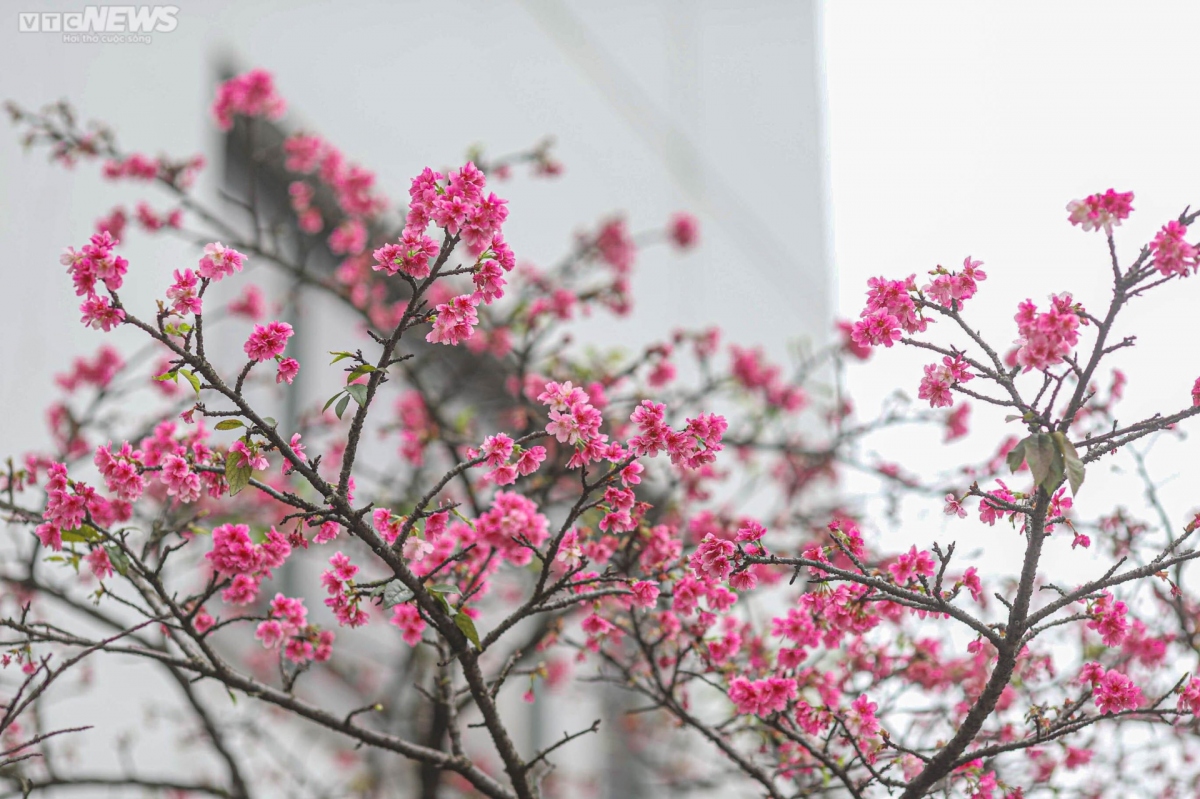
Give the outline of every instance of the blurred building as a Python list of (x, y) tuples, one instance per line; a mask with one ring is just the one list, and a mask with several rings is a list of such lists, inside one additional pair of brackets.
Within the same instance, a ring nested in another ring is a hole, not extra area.
[[(690, 210), (702, 221), (702, 247), (682, 257), (665, 247), (645, 250), (636, 266), (634, 314), (626, 321), (594, 320), (580, 328), (584, 340), (631, 347), (666, 338), (674, 328), (720, 324), (728, 341), (761, 345), (782, 361), (788, 339), (826, 337), (832, 319), (819, 7), (813, 0), (718, 0), (588, 3), (577, 0), (467, 0), (443, 4), (373, 1), (349, 3), (197, 1), (179, 5), (177, 28), (144, 44), (69, 43), (54, 33), (19, 31), (14, 7), (0, 37), (0, 95), (30, 108), (64, 97), (85, 117), (109, 122), (126, 150), (183, 155), (199, 152), (218, 162), (225, 150), (208, 112), (219, 69), (228, 64), (270, 69), (290, 104), (288, 125), (318, 131), (356, 161), (378, 172), (380, 185), (394, 201), (404, 200), (409, 179), (423, 167), (459, 164), (472, 144), (494, 153), (518, 151), (551, 134), (567, 171), (556, 181), (513, 179), (499, 192), (511, 202), (505, 235), (520, 259), (549, 265), (569, 249), (575, 230), (621, 211), (634, 231), (659, 227), (673, 210)], [(82, 244), (97, 218), (119, 203), (129, 208), (146, 194), (141, 186), (107, 184), (87, 165), (69, 172), (24, 153), (11, 135), (0, 140), (0, 237), (5, 251), (0, 316), (5, 368), (0, 373), (0, 443), (6, 456), (46, 446), (41, 414), (56, 390), (51, 375), (107, 340), (132, 353), (140, 342), (123, 333), (107, 337), (78, 325), (77, 301), (57, 259), (64, 246)], [(195, 251), (182, 242), (130, 232), (124, 251), (131, 265), (123, 300), (149, 308), (176, 268), (194, 263)], [(86, 762), (107, 763), (113, 738), (139, 722), (117, 692), (95, 692), (72, 703), (74, 712), (108, 730), (80, 745)], [(589, 756), (610, 758), (602, 794), (613, 798), (645, 795), (620, 743), (619, 707), (597, 700), (611, 738), (588, 746)], [(333, 310), (312, 313), (299, 358), (321, 354), (346, 321)], [(231, 174), (216, 162), (201, 179), (200, 191), (215, 203)], [(558, 738), (559, 720), (531, 717), (526, 746)], [(334, 390), (301, 370), (299, 401), (307, 405)], [(100, 675), (118, 686), (141, 678), (131, 673)], [(80, 11), (76, 3), (50, 2), (37, 10)], [(168, 758), (170, 750), (161, 740), (146, 750)], [(264, 266), (253, 277), (269, 285)]]

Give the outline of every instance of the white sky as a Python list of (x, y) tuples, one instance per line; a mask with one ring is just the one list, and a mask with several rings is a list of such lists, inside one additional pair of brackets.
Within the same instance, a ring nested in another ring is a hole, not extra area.
[[(862, 307), (867, 277), (921, 275), (939, 263), (955, 269), (968, 254), (984, 261), (989, 278), (966, 311), (988, 339), (1003, 346), (1017, 336), (1013, 316), (1019, 301), (1069, 289), (1093, 312), (1106, 308), (1111, 273), (1102, 236), (1069, 226), (1064, 208), (1068, 201), (1110, 188), (1135, 191), (1134, 214), (1118, 231), (1118, 252), (1127, 259), (1188, 204), (1200, 203), (1200, 163), (1195, 156), (1200, 107), (1195, 98), (1194, 32), (1200, 27), (1200, 3), (1085, 3), (825, 2), (824, 15), (835, 268), (840, 315), (854, 318)], [(1172, 412), (1190, 404), (1190, 387), (1200, 372), (1196, 327), (1200, 302), (1200, 277), (1193, 277), (1139, 301), (1123, 316), (1114, 335), (1139, 334), (1138, 345), (1116, 361), (1130, 377), (1122, 423), (1157, 410)], [(852, 385), (864, 413), (897, 385), (914, 397), (926, 354), (896, 349), (878, 352), (869, 367), (855, 371)], [(921, 461), (946, 465), (951, 458), (980, 459), (1006, 434), (1020, 432), (995, 420), (1001, 414), (974, 402), (975, 438), (952, 448), (930, 447), (926, 439), (904, 439)], [(1150, 467), (1160, 478), (1179, 473), (1165, 494), (1176, 522), (1199, 505), (1194, 451), (1162, 442)], [(1108, 465), (1090, 471), (1079, 507), (1085, 517), (1108, 508), (1118, 483), (1104, 480)], [(1134, 503), (1141, 491), (1126, 480), (1122, 496)], [(943, 521), (938, 519), (927, 536), (942, 535)]]

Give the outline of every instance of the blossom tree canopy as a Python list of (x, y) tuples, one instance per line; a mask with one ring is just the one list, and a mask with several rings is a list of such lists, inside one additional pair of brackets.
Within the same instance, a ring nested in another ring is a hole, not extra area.
[[(108, 127), (85, 125), (63, 103), (36, 113), (9, 106), (24, 139), (63, 166), (96, 163), (107, 179), (143, 185), (149, 197), (132, 214), (140, 233), (177, 236), (194, 246), (194, 259), (159, 270), (121, 255), (132, 216), (116, 207), (61, 257), (86, 327), (136, 333), (147, 347), (133, 357), (108, 344), (64, 367), (48, 416), (52, 446), (10, 458), (0, 488), (6, 530), (0, 574), (0, 778), (19, 793), (96, 785), (190, 796), (485, 796), (500, 799), (584, 796), (586, 778), (567, 756), (602, 723), (575, 717), (559, 739), (529, 744), (520, 710), (608, 683), (632, 696), (621, 734), (661, 789), (700, 795), (790, 797), (1194, 796), (1199, 779), (1200, 595), (1188, 570), (1200, 514), (1162, 504), (1136, 442), (1178, 433), (1200, 410), (1200, 386), (1156, 394), (1163, 410), (1143, 420), (1117, 419), (1126, 380), (1116, 364), (1136, 341), (1113, 334), (1122, 311), (1194, 276), (1200, 256), (1187, 231), (1200, 212), (1169, 219), (1132, 260), (1118, 257), (1117, 229), (1133, 212), (1134, 193), (1110, 190), (1068, 203), (1067, 216), (1102, 259), (1087, 280), (1112, 283), (1106, 307), (1085, 308), (1066, 285), (1030, 286), (998, 344), (969, 321), (988, 276), (976, 258), (918, 275), (871, 278), (860, 316), (786, 370), (758, 349), (722, 342), (718, 329), (681, 330), (632, 354), (575, 347), (566, 330), (584, 315), (628, 315), (639, 251), (658, 242), (684, 252), (702, 241), (696, 217), (676, 213), (661, 230), (637, 232), (619, 215), (581, 232), (555, 266), (535, 267), (505, 241), (505, 222), (522, 211), (497, 194), (520, 169), (548, 179), (564, 172), (546, 143), (502, 160), (478, 152), (455, 168), (422, 170), (399, 207), (383, 194), (373, 174), (312, 131), (286, 133), (278, 153), (254, 151), (255, 169), (277, 156), (288, 176), (286, 224), (269, 218), (254, 196), (211, 205), (192, 188), (205, 160), (123, 152)], [(159, 670), (176, 692), (172, 718), (213, 765), (169, 774), (131, 768), (91, 774), (57, 755), (103, 722), (51, 703), (88, 686), (91, 665), (131, 658)], [(901, 346), (921, 350), (931, 361), (906, 385), (928, 409), (889, 405), (876, 419), (859, 419), (841, 375)], [(919, 476), (866, 444), (880, 430), (912, 422), (946, 441), (967, 440), (978, 458), (947, 475)], [(211, 110), (219, 129), (250, 132), (283, 123), (287, 107), (270, 74), (258, 69), (222, 84)], [(308, 323), (253, 282), (255, 266), (270, 269), (354, 319), (316, 360), (295, 346)], [(902, 525), (903, 546), (884, 546), (884, 526), (845, 486), (847, 474), (869, 475), (883, 493), (943, 510), (944, 531)], [(1087, 485), (1094, 463), (1131, 457), (1156, 518), (1142, 520)], [(337, 379), (337, 391), (280, 422), (269, 414), (310, 373)], [(321, 744), (310, 761), (263, 764), (261, 755), (294, 727)], [(970, 436), (968, 414), (988, 412), (1021, 431), (999, 441)], [(122, 300), (125, 284), (158, 282), (162, 293), (153, 307)], [(998, 540), (1020, 549), (1019, 568), (1006, 572), (985, 556)], [(1062, 552), (1092, 571), (1084, 582), (1063, 579)], [(338, 262), (328, 273), (308, 268), (306, 254), (320, 248)]]

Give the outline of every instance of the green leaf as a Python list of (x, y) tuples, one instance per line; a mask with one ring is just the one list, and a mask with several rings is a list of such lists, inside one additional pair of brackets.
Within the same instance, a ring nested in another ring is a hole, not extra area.
[(1064, 456), (1052, 435), (1045, 433), (1039, 433), (1027, 439), (1026, 458), (1034, 477), (1035, 484), (1049, 493), (1055, 489), (1064, 478), (1066, 466)]
[(463, 408), (456, 416), (452, 422), (453, 429), (458, 432), (465, 432), (474, 417), (474, 413), (471, 408)]
[(274, 418), (269, 416), (264, 416), (263, 420), (269, 427), (273, 429), (277, 427), (277, 422)]
[(348, 373), (346, 379), (348, 384), (353, 383), (353, 381), (366, 374), (378, 371), (374, 366), (367, 364), (361, 364)]
[(234, 496), (244, 489), (249, 483), (252, 471), (250, 464), (240, 464), (242, 455), (235, 451), (228, 453), (225, 465), (225, 475), (229, 488), (229, 495)]
[(1033, 476), (1035, 485), (1044, 486), (1048, 479), (1051, 472), (1051, 465), (1055, 452), (1052, 440), (1046, 433), (1031, 435), (1025, 448), (1025, 456)]
[(1077, 494), (1084, 480), (1085, 474), (1085, 468), (1075, 448), (1062, 432), (1054, 432), (1054, 440), (1064, 460), (1066, 475), (1070, 485), (1073, 497)]
[(340, 361), (341, 360), (354, 357), (353, 353), (345, 351), (330, 351), (331, 354), (335, 356), (331, 363), (331, 365)]
[(441, 593), (432, 589), (428, 589), (429, 594), (435, 599), (437, 600), (442, 607), (448, 614), (451, 610), (449, 603)]
[(329, 398), (323, 407), (322, 412), (327, 411), (332, 404), (343, 394), (343, 391), (339, 391)]
[(1048, 493), (1054, 490), (1063, 480), (1065, 476), (1065, 461), (1061, 453), (1055, 449), (1051, 460), (1051, 468), (1046, 482), (1043, 486)]
[(1012, 473), (1016, 473), (1020, 468), (1025, 459), (1025, 447), (1030, 438), (1026, 438), (1018, 443), (1007, 455), (1006, 461)]
[(109, 543), (104, 547), (115, 570), (123, 577), (127, 575), (130, 563), (128, 558), (124, 552), (115, 544)]
[(472, 619), (464, 612), (460, 611), (455, 615), (454, 620), (455, 624), (466, 636), (474, 645), (477, 650), (481, 648), (479, 636)]
[(243, 422), (237, 419), (226, 419), (217, 423), (215, 427), (218, 430), (230, 430), (240, 428), (245, 426)]
[(177, 382), (178, 375), (177, 371), (173, 370), (160, 375), (154, 376), (154, 381), (164, 382), (168, 380), (175, 382)]
[(436, 584), (428, 587), (428, 590), (442, 594), (458, 595), (462, 593), (459, 588), (450, 584)]
[(198, 398), (200, 396), (201, 384), (199, 378), (196, 377), (194, 373), (188, 370), (181, 370), (178, 372), (185, 377), (192, 386)]
[(350, 384), (346, 386), (345, 391), (354, 398), (357, 403), (361, 406), (365, 405), (367, 402), (368, 386), (361, 384)]
[(63, 543), (86, 543), (98, 541), (101, 537), (98, 531), (88, 524), (84, 524), (77, 528), (70, 530), (62, 530), (61, 535)]
[(336, 405), (335, 410), (336, 415), (340, 419), (342, 418), (348, 404), (350, 397), (348, 393), (347, 395), (343, 396), (340, 402)]
[(397, 579), (389, 582), (384, 586), (382, 595), (383, 599), (383, 608), (389, 608), (403, 603), (413, 598), (413, 592), (399, 580)]

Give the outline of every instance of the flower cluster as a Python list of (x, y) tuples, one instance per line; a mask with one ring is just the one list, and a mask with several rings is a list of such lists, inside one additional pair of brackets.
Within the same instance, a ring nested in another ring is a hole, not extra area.
[(478, 517), (476, 521), (474, 538), (488, 547), (494, 548), (500, 557), (515, 566), (526, 566), (532, 559), (532, 548), (541, 546), (548, 536), (548, 519), (538, 511), (538, 505), (528, 498), (515, 493), (498, 491), (494, 499), (492, 508)]
[[(176, 208), (164, 213), (157, 212), (145, 202), (139, 202), (136, 207), (136, 215), (138, 223), (147, 231), (154, 232), (164, 228), (178, 229), (182, 227), (183, 221), (183, 209)], [(114, 233), (114, 237), (120, 237)]]
[(91, 385), (101, 389), (107, 387), (115, 375), (126, 365), (118, 350), (106, 344), (100, 347), (91, 359), (80, 357), (74, 359), (70, 372), (57, 375), (54, 382), (69, 393), (84, 385)]
[(208, 280), (219, 281), (224, 278), (242, 270), (245, 259), (243, 254), (218, 242), (213, 242), (205, 245), (203, 257), (199, 260), (198, 271), (200, 276)]
[(352, 627), (363, 626), (368, 620), (368, 615), (360, 606), (361, 598), (355, 589), (354, 580), (360, 568), (351, 563), (348, 557), (339, 551), (329, 558), (330, 567), (321, 574), (321, 581), (328, 595), (324, 602), (334, 613), (340, 625)]
[(394, 606), (390, 623), (401, 631), (403, 640), (410, 646), (415, 646), (420, 643), (427, 623), (422, 619), (418, 608), (413, 603), (405, 603)]
[(700, 580), (708, 582), (724, 582), (729, 576), (735, 566), (736, 546), (732, 541), (718, 538), (710, 532), (704, 538), (689, 559), (689, 566)]
[(910, 334), (925, 331), (929, 322), (920, 312), (910, 293), (917, 291), (914, 274), (903, 281), (894, 281), (881, 277), (868, 279), (867, 303), (860, 315), (860, 320), (853, 325), (851, 335), (854, 342), (863, 347), (882, 345), (890, 347), (902, 337), (902, 331)]
[(951, 307), (955, 302), (959, 308), (976, 293), (977, 283), (986, 279), (986, 273), (979, 268), (983, 263), (968, 256), (964, 259), (962, 271), (951, 272), (940, 266), (929, 273), (934, 276), (931, 282), (923, 287), (922, 291), (940, 305)]
[[(286, 139), (283, 145), (286, 169), (294, 173), (313, 176), (314, 181), (329, 188), (339, 209), (348, 218), (330, 236), (327, 242), (332, 251), (354, 255), (360, 254), (366, 248), (365, 225), (390, 205), (387, 198), (375, 192), (375, 174), (355, 163), (349, 161), (339, 149), (319, 136), (305, 133), (297, 133)], [(314, 186), (303, 180), (293, 181), (289, 188), (293, 208), (296, 212), (301, 229), (308, 234), (318, 234), (326, 227), (321, 211), (313, 204)]]
[(610, 442), (608, 435), (600, 432), (604, 420), (602, 412), (595, 405), (597, 401), (584, 389), (573, 385), (570, 381), (561, 382), (551, 381), (544, 384), (544, 389), (536, 397), (537, 401), (548, 407), (549, 422), (545, 429), (559, 441), (574, 448), (574, 452), (568, 463), (569, 468), (576, 468), (603, 459), (615, 463), (627, 456), (625, 449), (616, 441)]
[(398, 243), (384, 245), (374, 251), (373, 256), (376, 262), (372, 268), (391, 276), (401, 272), (417, 280), (423, 280), (429, 277), (431, 270), (430, 263), (438, 254), (439, 248), (436, 242), (422, 231), (409, 228), (405, 228)]
[(689, 249), (697, 245), (699, 238), (699, 223), (695, 216), (685, 212), (677, 212), (671, 216), (668, 225), (668, 237), (679, 249)]
[(142, 461), (143, 454), (139, 449), (135, 451), (127, 440), (115, 454), (111, 448), (111, 443), (96, 448), (94, 462), (105, 482), (108, 490), (121, 500), (135, 503), (140, 497), (145, 487), (145, 481), (142, 472), (144, 465)]
[(437, 306), (432, 328), (426, 339), (429, 343), (440, 343), (454, 346), (471, 337), (479, 321), (476, 308), (478, 304), (471, 295), (459, 295)]
[(1099, 633), (1105, 645), (1111, 647), (1119, 646), (1124, 640), (1129, 629), (1129, 623), (1126, 616), (1128, 608), (1123, 601), (1115, 600), (1110, 593), (1105, 592), (1091, 604), (1090, 612), (1091, 620), (1087, 623), (1087, 627)]
[(222, 597), (228, 604), (243, 605), (248, 604), (256, 598), (262, 580), (271, 576), (271, 570), (282, 566), (293, 550), (286, 536), (271, 528), (260, 545), (251, 540), (249, 526), (241, 524), (225, 524), (212, 529), (213, 548), (204, 555), (216, 573), (223, 578), (232, 578), (232, 583), (222, 592)]
[(181, 503), (189, 503), (197, 501), (201, 495), (201, 482), (199, 474), (192, 470), (186, 459), (174, 454), (166, 456), (163, 460), (160, 475), (161, 482), (167, 487), (168, 495), (177, 497)]
[(294, 663), (300, 664), (310, 661), (325, 662), (332, 656), (333, 631), (321, 631), (307, 622), (307, 612), (302, 599), (287, 597), (278, 592), (270, 603), (268, 619), (258, 624), (255, 635), (266, 649), (282, 649), (284, 656)]
[(729, 425), (723, 416), (715, 414), (703, 414), (695, 418), (688, 418), (683, 430), (674, 430), (665, 423), (665, 405), (645, 399), (631, 414), (630, 420), (638, 429), (638, 435), (628, 440), (629, 448), (637, 457), (654, 456), (661, 451), (667, 451), (672, 463), (680, 468), (697, 469), (713, 462), (717, 453), (723, 449), (722, 438)]
[(898, 585), (905, 585), (920, 577), (931, 577), (935, 574), (936, 562), (931, 554), (926, 551), (918, 551), (914, 544), (907, 553), (903, 553), (897, 557), (895, 561), (888, 566), (889, 571)]
[(1111, 236), (1113, 227), (1119, 226), (1124, 219), (1128, 218), (1132, 210), (1133, 192), (1120, 193), (1111, 188), (1102, 194), (1093, 194), (1082, 200), (1074, 200), (1067, 204), (1071, 225), (1082, 226), (1084, 231), (1103, 230)]
[(424, 463), (424, 446), (437, 432), (420, 391), (405, 391), (396, 400), (396, 408), (400, 429), (400, 455), (407, 461), (417, 467)]
[(1188, 228), (1179, 222), (1172, 220), (1165, 225), (1155, 236), (1150, 245), (1154, 265), (1163, 276), (1177, 275), (1183, 277), (1200, 268), (1200, 253), (1194, 245), (1184, 241)]
[(1017, 348), (1012, 358), (1014, 364), (1022, 366), (1027, 373), (1032, 369), (1044, 370), (1062, 362), (1078, 342), (1078, 329), (1083, 308), (1073, 301), (1071, 294), (1066, 292), (1056, 295), (1052, 295), (1050, 309), (1040, 313), (1035, 303), (1027, 299), (1020, 304), (1015, 318), (1021, 338), (1016, 341)]
[(1107, 671), (1098, 662), (1092, 662), (1085, 665), (1081, 670), (1079, 678), (1081, 683), (1090, 683), (1096, 705), (1101, 714), (1117, 713), (1128, 710), (1135, 710), (1141, 705), (1143, 698), (1142, 692), (1129, 677), (1113, 669)]
[(740, 714), (763, 717), (786, 710), (788, 703), (797, 697), (797, 686), (794, 680), (781, 677), (775, 677), (752, 681), (744, 677), (737, 677), (730, 681), (728, 695)]
[(944, 407), (954, 405), (950, 389), (955, 385), (969, 381), (974, 377), (962, 355), (958, 353), (955, 357), (944, 356), (941, 364), (929, 364), (924, 367), (924, 376), (921, 381), (918, 393), (919, 398), (929, 400), (931, 407)]
[(515, 267), (515, 259), (500, 233), (508, 213), (506, 201), (489, 192), (485, 194), (486, 175), (469, 161), (461, 169), (445, 175), (427, 168), (412, 181), (406, 225), (398, 243), (385, 245), (374, 251), (374, 269), (392, 275), (401, 272), (416, 280), (428, 279), (432, 273), (431, 261), (439, 255), (439, 246), (425, 232), (431, 223), (444, 230), (448, 240), (462, 241), (477, 260), (472, 270), (475, 292), (454, 297), (437, 305), (432, 331), (426, 336), (428, 342), (455, 345), (471, 338), (478, 323), (477, 306), (489, 304), (503, 296), (506, 283), (505, 274)]
[(181, 270), (174, 270), (174, 281), (166, 292), (166, 296), (171, 302), (172, 309), (178, 314), (202, 314), (201, 284), (199, 276), (190, 269)]
[[(467, 453), (469, 458), (485, 457), (484, 464), (491, 469), (485, 475), (485, 480), (500, 486), (513, 484), (519, 476), (527, 476), (534, 473), (548, 456), (545, 447), (539, 446), (524, 448), (515, 445), (511, 437), (501, 433), (486, 438), (483, 444), (478, 451), (472, 450)], [(515, 454), (516, 462), (510, 462)]]
[(262, 69), (256, 69), (226, 81), (219, 87), (217, 96), (212, 107), (212, 113), (221, 130), (228, 130), (232, 128), (235, 115), (250, 117), (263, 117), (273, 120), (280, 119), (286, 110), (286, 102), (276, 91), (273, 78), (270, 72)]
[(252, 443), (248, 445), (244, 440), (239, 439), (229, 446), (229, 454), (237, 453), (238, 457), (236, 461), (236, 466), (259, 471), (267, 469), (269, 464), (266, 458), (259, 449), (257, 444)]
[(286, 347), (288, 340), (295, 334), (291, 325), (285, 322), (273, 321), (265, 325), (257, 325), (245, 343), (243, 348), (246, 354), (251, 360), (259, 362), (279, 358)]
[(767, 362), (761, 348), (744, 348), (733, 345), (730, 349), (732, 361), (732, 375), (747, 391), (759, 391), (769, 405), (788, 411), (799, 411), (808, 403), (808, 397), (800, 386), (787, 383), (783, 380), (781, 369), (776, 365)]
[(59, 260), (66, 266), (73, 279), (77, 296), (86, 297), (80, 308), (83, 315), (81, 320), (84, 324), (107, 332), (124, 320), (125, 312), (112, 304), (108, 297), (101, 297), (97, 292), (98, 283), (103, 283), (110, 293), (120, 288), (129, 263), (113, 251), (118, 243), (108, 232), (92, 235), (89, 243), (77, 252), (72, 248), (68, 248)]

